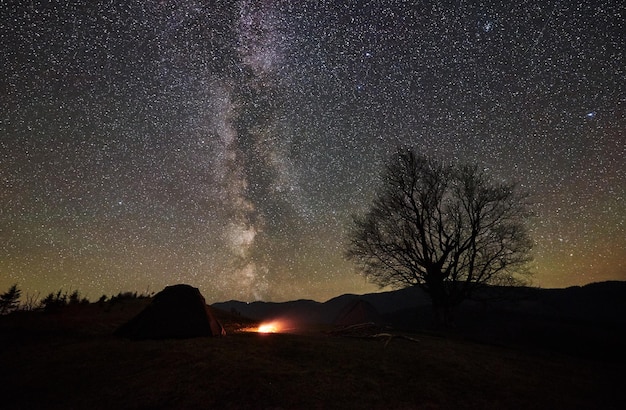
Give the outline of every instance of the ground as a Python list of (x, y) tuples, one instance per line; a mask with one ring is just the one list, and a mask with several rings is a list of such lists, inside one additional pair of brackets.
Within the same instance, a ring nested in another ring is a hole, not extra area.
[(229, 321), (227, 337), (156, 341), (131, 341), (112, 336), (112, 330), (144, 305), (134, 303), (112, 307), (92, 305), (71, 311), (52, 313), (31, 312), (0, 320), (0, 406), (4, 409), (60, 408), (93, 409), (106, 408), (153, 409), (164, 408), (289, 409), (311, 408), (432, 409), (623, 408), (626, 403), (626, 380), (622, 372), (624, 363), (586, 359), (539, 349), (533, 350), (477, 343), (441, 334), (410, 334), (419, 342), (397, 338), (390, 341), (333, 336), (319, 329), (295, 334), (264, 334), (235, 332), (237, 324)]

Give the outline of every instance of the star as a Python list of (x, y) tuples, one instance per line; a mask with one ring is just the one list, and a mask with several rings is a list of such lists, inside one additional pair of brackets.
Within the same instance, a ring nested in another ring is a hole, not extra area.
[(199, 287), (209, 302), (229, 299), (254, 300), (328, 299), (343, 293), (363, 293), (379, 289), (363, 280), (343, 255), (351, 215), (365, 211), (374, 197), (385, 162), (397, 147), (408, 146), (444, 161), (465, 161), (504, 181), (517, 181), (527, 191), (535, 213), (530, 222), (535, 242), (535, 285), (563, 287), (604, 280), (626, 280), (624, 136), (625, 57), (623, 1), (607, 0), (600, 5), (538, 2), (477, 4), (470, 2), (416, 5), (412, 2), (221, 1), (206, 3), (191, 0), (126, 2), (94, 0), (77, 7), (70, 2), (5, 2), (0, 27), (0, 88), (0, 293), (17, 282), (26, 294), (45, 294), (59, 289), (76, 290), (91, 298), (184, 282)]

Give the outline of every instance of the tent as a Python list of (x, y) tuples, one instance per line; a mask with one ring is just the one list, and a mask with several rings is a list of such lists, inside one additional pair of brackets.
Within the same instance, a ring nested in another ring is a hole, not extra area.
[(338, 326), (349, 326), (359, 324), (370, 323), (379, 324), (383, 322), (381, 316), (375, 307), (370, 303), (363, 299), (355, 299), (352, 301), (347, 303), (340, 311), (333, 323)]
[(200, 291), (196, 288), (189, 285), (180, 284), (167, 287), (155, 295), (151, 303), (136, 316), (126, 323), (119, 327), (115, 333), (120, 336), (136, 340), (147, 339), (190, 338), (194, 337), (226, 335), (224, 329), (220, 322), (215, 318)]

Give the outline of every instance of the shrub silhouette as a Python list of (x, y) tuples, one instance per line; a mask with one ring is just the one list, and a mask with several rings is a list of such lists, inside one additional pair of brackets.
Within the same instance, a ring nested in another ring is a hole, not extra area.
[(52, 311), (64, 306), (68, 306), (68, 294), (61, 289), (59, 289), (56, 293), (52, 292), (47, 295), (41, 302), (41, 306), (44, 311)]
[(68, 304), (70, 305), (83, 304), (88, 304), (89, 300), (85, 297), (80, 298), (80, 294), (78, 290), (74, 290), (69, 296)]

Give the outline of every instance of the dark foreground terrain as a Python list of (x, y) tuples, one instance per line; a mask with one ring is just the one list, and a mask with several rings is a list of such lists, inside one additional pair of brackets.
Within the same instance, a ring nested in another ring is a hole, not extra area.
[(0, 317), (0, 409), (68, 409), (248, 408), (269, 409), (317, 408), (428, 409), (553, 409), (620, 409), (626, 406), (626, 380), (623, 361), (595, 360), (538, 349), (525, 349), (477, 343), (454, 337), (431, 334), (410, 334), (419, 342), (397, 338), (390, 341), (333, 336), (319, 330), (290, 334), (263, 334), (235, 332), (238, 324), (223, 316), (229, 334), (225, 337), (156, 341), (131, 341), (112, 336), (113, 330), (145, 306), (145, 301), (132, 301), (114, 306), (71, 306), (54, 313), (28, 312)]

